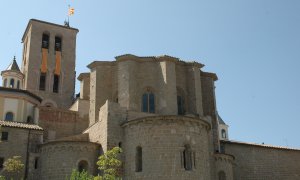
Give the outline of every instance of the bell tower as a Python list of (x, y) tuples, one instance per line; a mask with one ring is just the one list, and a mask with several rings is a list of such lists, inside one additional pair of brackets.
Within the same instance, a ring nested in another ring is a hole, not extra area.
[(31, 19), (28, 24), (24, 34), (22, 38), (23, 48), (22, 72), (24, 75), (24, 89), (32, 92), (43, 98), (42, 105), (45, 106), (63, 108), (69, 108), (73, 100), (75, 88), (75, 77), (76, 75), (75, 70), (76, 48), (76, 36), (79, 30), (71, 27), (51, 23), (34, 19)]

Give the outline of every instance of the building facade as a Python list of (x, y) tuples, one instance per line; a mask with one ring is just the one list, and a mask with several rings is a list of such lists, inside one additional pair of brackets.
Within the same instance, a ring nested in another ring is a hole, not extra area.
[[(19, 175), (28, 179), (66, 179), (73, 169), (86, 170), (91, 174), (101, 173), (97, 170), (96, 162), (99, 155), (116, 146), (122, 147), (123, 151), (121, 157), (123, 164), (122, 170), (123, 178), (128, 180), (139, 179), (151, 180), (156, 179), (176, 179), (181, 180), (186, 179), (219, 180), (300, 179), (300, 150), (296, 149), (230, 141), (228, 137), (228, 127), (217, 112), (215, 90), (216, 73), (205, 72), (201, 69), (204, 65), (197, 62), (187, 62), (171, 56), (157, 56), (141, 57), (129, 54), (118, 56), (112, 61), (94, 61), (88, 65), (90, 72), (81, 73), (77, 78), (80, 82), (80, 94), (74, 99), (76, 39), (77, 29), (33, 19), (28, 22), (23, 38), (24, 47), (21, 71), (18, 67), (15, 60), (2, 74), (4, 87), (0, 89), (0, 110), (3, 142), (0, 143), (0, 174), (8, 176), (1, 165), (6, 159), (15, 155), (20, 155), (27, 168)], [(16, 113), (18, 118), (5, 118), (8, 112)], [(7, 103), (7, 98), (14, 98), (19, 102)], [(20, 153), (17, 143), (26, 145)], [(17, 134), (7, 140), (7, 132)], [(15, 82), (20, 82), (19, 86), (11, 82), (11, 78)], [(11, 108), (11, 104), (15, 104), (15, 108)], [(15, 138), (20, 135), (24, 138)], [(7, 148), (12, 149), (9, 153)]]

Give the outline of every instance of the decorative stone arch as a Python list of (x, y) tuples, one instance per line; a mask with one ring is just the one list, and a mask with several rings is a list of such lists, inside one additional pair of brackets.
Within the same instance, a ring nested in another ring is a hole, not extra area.
[(45, 99), (47, 100), (43, 100), (41, 104), (41, 106), (48, 107), (53, 107), (57, 108), (58, 107), (56, 103), (55, 101), (54, 103), (54, 101), (50, 99)]

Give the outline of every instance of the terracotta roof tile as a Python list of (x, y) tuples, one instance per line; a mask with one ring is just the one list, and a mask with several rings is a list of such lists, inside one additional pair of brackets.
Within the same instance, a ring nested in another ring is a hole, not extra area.
[(19, 122), (5, 121), (0, 120), (0, 126), (7, 127), (19, 128), (28, 129), (38, 130), (42, 130), (44, 129), (39, 126), (34, 124), (28, 124)]

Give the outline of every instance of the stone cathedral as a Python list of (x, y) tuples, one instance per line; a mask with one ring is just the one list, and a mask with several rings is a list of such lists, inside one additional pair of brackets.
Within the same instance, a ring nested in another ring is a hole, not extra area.
[[(0, 175), (10, 177), (3, 167), (5, 160), (14, 156), (20, 156), (25, 167), (16, 179), (24, 178), (30, 180), (64, 180), (71, 174), (72, 169), (85, 170), (94, 175), (101, 173), (97, 168), (96, 163), (98, 156), (117, 145), (124, 150), (120, 156), (123, 164), (121, 171), (124, 180), (287, 180), (300, 180), (300, 150), (291, 148), (243, 142), (233, 141), (228, 138), (228, 127), (218, 114), (216, 106), (215, 83), (218, 79), (216, 74), (202, 71), (203, 64), (196, 62), (189, 62), (167, 55), (141, 57), (129, 54), (121, 55), (110, 61), (94, 61), (87, 65), (91, 72), (80, 73), (77, 78), (75, 69), (76, 61), (76, 37), (79, 30), (65, 25), (60, 25), (31, 18), (22, 37), (23, 49), (23, 56), (19, 67), (15, 57), (7, 69), (1, 71), (2, 83), (0, 90), (0, 134), (1, 138), (0, 147)], [(80, 92), (75, 97), (75, 84), (76, 78), (80, 83)]]

